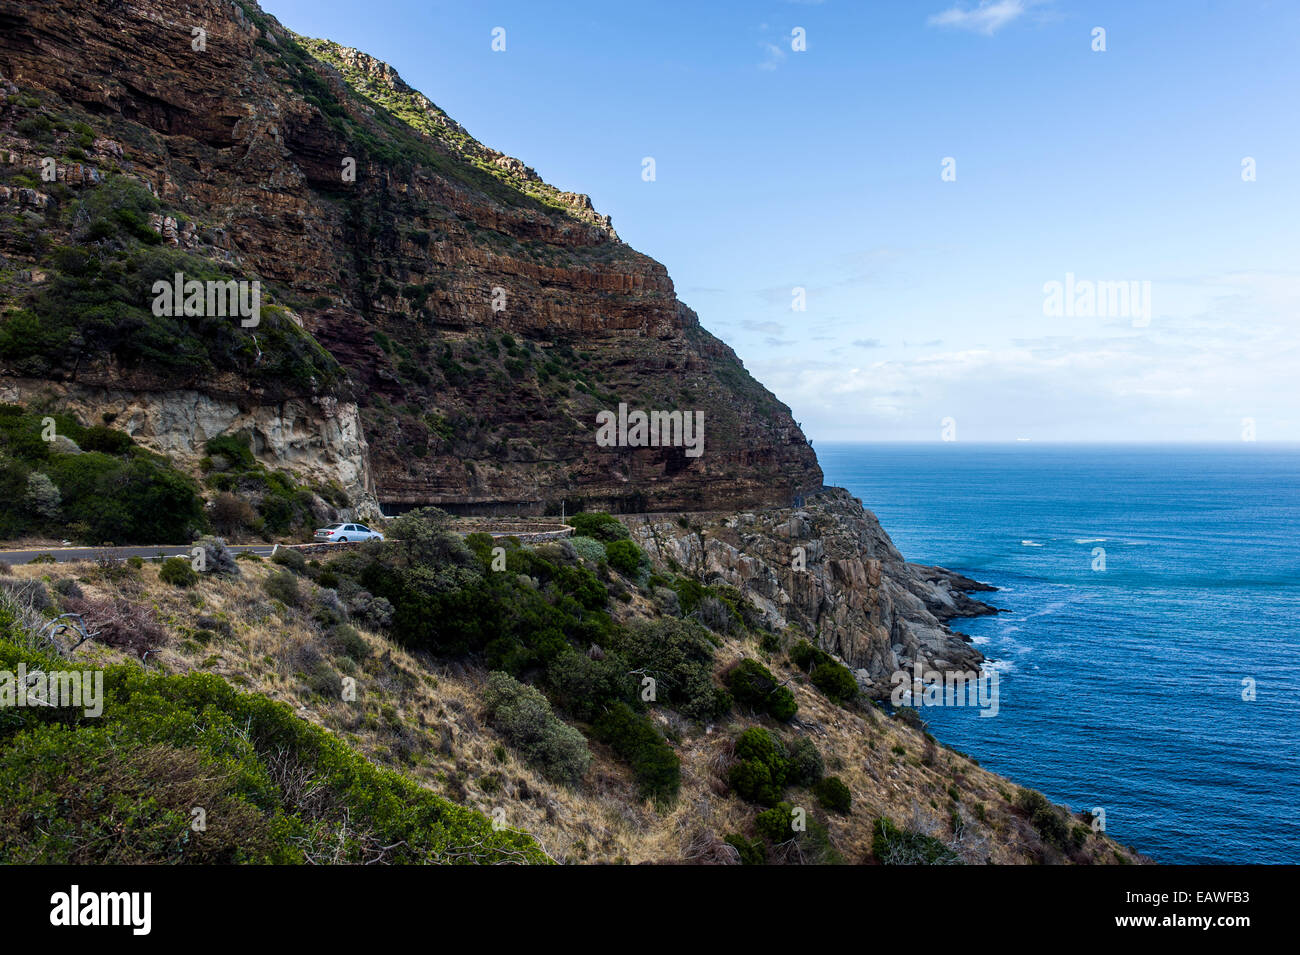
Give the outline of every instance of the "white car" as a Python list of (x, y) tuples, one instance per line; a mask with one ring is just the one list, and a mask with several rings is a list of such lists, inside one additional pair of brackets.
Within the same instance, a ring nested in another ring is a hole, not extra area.
[(363, 524), (351, 523), (336, 523), (315, 531), (314, 536), (315, 540), (328, 543), (349, 542), (371, 540), (384, 540), (384, 534), (372, 530)]

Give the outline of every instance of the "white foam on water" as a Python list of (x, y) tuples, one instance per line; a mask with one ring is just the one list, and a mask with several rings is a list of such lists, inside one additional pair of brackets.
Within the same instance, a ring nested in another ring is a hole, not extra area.
[(1063, 600), (1049, 602), (1040, 609), (1023, 616), (1022, 619), (1027, 619), (1039, 617), (1055, 613), (1063, 608), (1067, 605), (1067, 601)]

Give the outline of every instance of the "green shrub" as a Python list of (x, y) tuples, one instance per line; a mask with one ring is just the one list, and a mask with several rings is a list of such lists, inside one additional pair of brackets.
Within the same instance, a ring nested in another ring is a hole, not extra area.
[(740, 622), (739, 618), (725, 602), (718, 598), (710, 595), (702, 599), (696, 611), (695, 616), (704, 626), (717, 633), (722, 634), (730, 633)]
[(792, 663), (806, 672), (810, 672), (817, 664), (831, 659), (830, 655), (815, 646), (805, 639), (801, 639), (790, 648), (788, 655)]
[(322, 659), (315, 662), (304, 676), (304, 683), (311, 692), (324, 697), (338, 699), (341, 693), (341, 682), (338, 675), (328, 662)]
[(846, 704), (855, 700), (859, 692), (859, 688), (856, 678), (849, 668), (833, 660), (817, 663), (811, 673), (810, 682), (830, 699), (838, 704)]
[(599, 564), (606, 560), (605, 547), (603, 543), (591, 537), (583, 536), (577, 536), (566, 539), (580, 558), (591, 564)]
[(186, 543), (207, 524), (198, 487), (189, 477), (177, 471), (162, 457), (142, 451), (125, 460), (99, 452), (88, 452), (77, 455), (53, 455), (49, 463), (49, 474), (62, 492), (62, 516), (69, 526), (84, 525), (83, 540), (92, 543), (111, 541), (117, 544), (163, 544)]
[(755, 821), (755, 827), (759, 834), (773, 844), (779, 844), (788, 841), (796, 836), (793, 826), (794, 807), (789, 802), (780, 802), (773, 807), (758, 814)]
[(606, 588), (591, 571), (579, 566), (558, 566), (553, 571), (550, 582), (558, 592), (572, 597), (586, 610), (599, 610), (608, 604), (608, 592)]
[(126, 455), (134, 449), (135, 443), (127, 433), (99, 425), (84, 428), (76, 440), (79, 447), (84, 451), (96, 451), (116, 456)]
[(1061, 851), (1066, 851), (1072, 847), (1069, 826), (1062, 812), (1055, 806), (1040, 792), (1021, 787), (1018, 792), (1015, 804), (1029, 819), (1044, 841)]
[(656, 681), (656, 702), (676, 709), (689, 718), (707, 721), (721, 716), (730, 709), (730, 699), (727, 693), (715, 684), (713, 677), (714, 647), (701, 627), (693, 622), (669, 618), (653, 621), (637, 621), (629, 627), (617, 645), (627, 661), (629, 669), (637, 669)]
[(810, 786), (822, 779), (824, 768), (823, 760), (813, 741), (806, 737), (800, 737), (789, 748), (787, 759), (788, 767), (788, 783), (797, 786)]
[[(36, 534), (67, 536), (89, 544), (184, 543), (206, 527), (206, 519), (197, 485), (162, 457), (135, 446), (128, 434), (100, 425), (85, 427), (73, 416), (60, 412), (32, 412), (18, 405), (3, 405), (0, 417), (0, 497), (11, 502), (25, 501), (27, 507), (0, 508), (0, 536)], [(43, 441), (46, 417), (53, 419), (57, 433), (86, 453), (63, 453), (63, 444)]]
[(593, 724), (592, 731), (595, 738), (611, 746), (617, 755), (631, 766), (640, 786), (641, 795), (663, 805), (675, 798), (680, 786), (680, 760), (659, 732), (643, 714), (636, 713), (626, 703), (616, 702)]
[(791, 691), (784, 687), (778, 687), (772, 694), (769, 700), (767, 711), (772, 717), (780, 722), (787, 722), (792, 719), (797, 711), (797, 704)]
[(701, 601), (710, 594), (710, 590), (692, 578), (684, 576), (678, 576), (671, 583), (671, 589), (677, 594), (679, 607), (682, 613), (689, 615), (697, 610)]
[(24, 137), (39, 141), (43, 141), (48, 138), (53, 129), (53, 123), (45, 114), (39, 114), (27, 117), (17, 122), (16, 129)]
[(609, 514), (600, 512), (574, 514), (566, 519), (567, 524), (574, 528), (577, 535), (596, 539), (605, 543), (630, 538), (630, 533), (624, 524)]
[(492, 551), (496, 545), (493, 537), (489, 534), (481, 532), (476, 532), (468, 535), (464, 538), (464, 543), (484, 565), (491, 567)]
[(829, 654), (805, 640), (800, 640), (789, 650), (789, 657), (792, 663), (809, 673), (812, 684), (833, 701), (842, 704), (850, 703), (858, 697), (859, 688), (852, 671)]
[(818, 781), (813, 787), (813, 791), (822, 806), (830, 810), (845, 814), (850, 813), (851, 803), (851, 793), (846, 784), (837, 777), (831, 776)]
[(786, 754), (779, 741), (764, 728), (755, 726), (745, 729), (738, 738), (734, 750), (736, 758), (743, 761), (755, 760), (771, 767), (774, 771), (779, 770), (778, 777), (784, 782), (786, 763)]
[(766, 850), (762, 842), (758, 840), (750, 840), (740, 834), (733, 833), (724, 837), (724, 842), (736, 848), (742, 865), (763, 865), (766, 861)]
[(361, 661), (369, 655), (369, 647), (365, 640), (355, 628), (347, 624), (340, 623), (332, 627), (328, 633), (328, 641), (332, 647), (354, 661)]
[(448, 530), (449, 515), (436, 507), (422, 507), (406, 512), (392, 521), (387, 534), (394, 539), (388, 550), (400, 553), (409, 565), (433, 565), (447, 563), (468, 566), (474, 563), (474, 556), (461, 538)]
[(755, 761), (745, 761), (734, 764), (728, 772), (728, 783), (735, 792), (747, 801), (763, 805), (771, 805), (779, 800), (783, 788), (773, 776), (772, 770), (765, 764)]
[(630, 704), (636, 700), (636, 686), (627, 674), (627, 663), (620, 657), (608, 656), (599, 660), (591, 658), (588, 654), (569, 649), (547, 668), (547, 686), (552, 691), (554, 700), (575, 718), (586, 721), (595, 720), (610, 702), (620, 700)]
[(159, 572), (160, 580), (171, 585), (184, 588), (190, 587), (196, 584), (199, 578), (187, 559), (180, 557), (170, 557), (164, 560)]
[(205, 441), (204, 450), (210, 456), (219, 455), (227, 459), (230, 465), (236, 470), (251, 470), (258, 465), (251, 448), (251, 435), (244, 433), (237, 434), (224, 434)]
[(277, 549), (271, 558), (272, 562), (286, 568), (299, 575), (305, 574), (307, 569), (306, 559), (299, 550), (282, 547)]
[(645, 555), (636, 544), (629, 540), (616, 540), (605, 544), (605, 551), (608, 562), (611, 567), (628, 577), (636, 577), (645, 559)]
[(787, 781), (788, 763), (785, 752), (778, 741), (762, 727), (749, 727), (738, 738), (733, 752), (737, 761), (729, 770), (728, 781), (732, 788), (747, 801), (770, 806), (778, 801)]
[(539, 691), (516, 680), (507, 673), (494, 672), (490, 675), (483, 697), (490, 723), (524, 759), (536, 766), (548, 778), (567, 784), (576, 784), (589, 768), (591, 757), (586, 741), (577, 730), (563, 723), (552, 711), (549, 703)]
[(900, 829), (887, 817), (878, 817), (873, 824), (872, 854), (883, 865), (948, 865), (959, 864), (959, 859), (944, 843), (933, 837), (908, 829)]
[(729, 674), (727, 684), (733, 698), (738, 705), (766, 712), (778, 721), (787, 722), (796, 714), (797, 704), (790, 689), (781, 686), (768, 669), (756, 660), (744, 659)]
[(285, 568), (269, 575), (262, 583), (263, 589), (270, 598), (277, 600), (289, 607), (295, 607), (300, 603), (301, 597), (297, 577), (290, 571)]

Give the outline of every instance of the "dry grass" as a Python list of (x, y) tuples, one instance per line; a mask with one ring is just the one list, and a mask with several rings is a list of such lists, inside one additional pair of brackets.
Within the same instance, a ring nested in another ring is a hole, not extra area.
[[(825, 757), (827, 774), (841, 777), (853, 796), (850, 815), (823, 812), (810, 792), (791, 788), (784, 798), (826, 823), (831, 843), (848, 863), (870, 861), (871, 823), (880, 814), (940, 838), (969, 862), (1019, 863), (1060, 859), (1008, 802), (1018, 787), (952, 751), (938, 746), (927, 761), (925, 736), (870, 708), (852, 711), (836, 706), (807, 684), (802, 673), (760, 653), (752, 642), (727, 638), (718, 651), (719, 670), (746, 656), (758, 657), (793, 689), (800, 709), (789, 727), (733, 712), (725, 723), (682, 731), (683, 723), (662, 712), (655, 714), (663, 726), (681, 734), (676, 749), (682, 761), (682, 787), (675, 805), (662, 812), (638, 798), (631, 772), (600, 744), (592, 743), (593, 765), (579, 789), (553, 784), (515, 757), (485, 724), (478, 690), (487, 673), (472, 666), (415, 655), (359, 627), (369, 654), (355, 663), (330, 642), (328, 628), (312, 619), (309, 609), (316, 586), (301, 579), (304, 609), (288, 608), (267, 597), (260, 584), (275, 565), (241, 561), (239, 579), (204, 578), (188, 591), (161, 584), (155, 563), (125, 576), (106, 573), (93, 563), (18, 566), (11, 573), (18, 578), (76, 579), (88, 601), (102, 605), (131, 602), (166, 629), (168, 642), (149, 656), (146, 665), (167, 672), (212, 671), (238, 687), (288, 703), (299, 715), (334, 732), (377, 763), (399, 769), (431, 789), (534, 835), (550, 856), (564, 862), (658, 862), (735, 863), (738, 855), (721, 838), (732, 831), (752, 835), (758, 808), (730, 795), (725, 780), (735, 736), (747, 725), (762, 723), (788, 740), (808, 734)], [(127, 658), (124, 652), (97, 643), (77, 650), (77, 660), (107, 661)], [(1094, 834), (1080, 857), (1114, 862), (1114, 843)], [(616, 608), (620, 616), (651, 613), (650, 605), (640, 598)], [(355, 700), (344, 700), (339, 688), (344, 676), (356, 681)], [(951, 817), (954, 806), (961, 823), (954, 834)]]

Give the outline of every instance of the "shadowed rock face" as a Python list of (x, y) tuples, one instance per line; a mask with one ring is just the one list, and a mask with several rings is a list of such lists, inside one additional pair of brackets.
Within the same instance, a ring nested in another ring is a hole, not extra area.
[(746, 513), (691, 515), (685, 529), (673, 514), (626, 518), (634, 537), (661, 569), (670, 570), (669, 560), (708, 583), (722, 582), (739, 589), (778, 631), (789, 625), (857, 671), (860, 683), (874, 696), (889, 696), (892, 674), (921, 662), (923, 668), (940, 672), (977, 670), (984, 657), (945, 623), (953, 618), (994, 613), (995, 609), (965, 595), (966, 590), (988, 591), (994, 589), (940, 568), (907, 563), (873, 515), (843, 489), (829, 487), (798, 508), (774, 508)]
[[(815, 456), (787, 408), (748, 374), (732, 350), (702, 328), (695, 314), (678, 301), (664, 266), (624, 245), (587, 197), (552, 188), (523, 163), (480, 144), (382, 62), (334, 44), (297, 38), (251, 3), (208, 0), (182, 5), (162, 0), (8, 2), (0, 2), (0, 75), (14, 90), (0, 114), (0, 137), (12, 160), (5, 175), (35, 178), (43, 156), (56, 157), (59, 181), (36, 192), (20, 183), (0, 194), (0, 211), (36, 214), (48, 242), (36, 249), (11, 230), (0, 232), (4, 298), (21, 304), (56, 270), (50, 249), (86, 243), (73, 213), (78, 200), (123, 176), (144, 183), (159, 201), (149, 220), (162, 248), (199, 255), (231, 278), (262, 281), (265, 295), (326, 350), (341, 372), (300, 381), (258, 381), (220, 366), (195, 380), (175, 381), (147, 359), (129, 361), (131, 322), (121, 322), (120, 340), (91, 347), (74, 339), (51, 349), (39, 371), (0, 366), (0, 374), (50, 380), (113, 413), (158, 447), (195, 447), (195, 438), (157, 433), (158, 422), (187, 420), (167, 410), (209, 395), (236, 429), (291, 401), (315, 415), (325, 445), (337, 434), (349, 445), (323, 451), (348, 462), (368, 443), (370, 465), (336, 475), (355, 491), (368, 479), (381, 502), (535, 511), (563, 500), (617, 510), (741, 508), (783, 503), (823, 482)], [(704, 412), (706, 450), (696, 459), (673, 447), (597, 448), (595, 414), (622, 401), (634, 408)], [(279, 450), (267, 463), (307, 464), (274, 440), (254, 445)], [(355, 399), (361, 427), (331, 425)], [(23, 122), (41, 114), (56, 120), (53, 131), (37, 133)], [(77, 122), (91, 130), (70, 157)], [(194, 50), (193, 28), (205, 29), (204, 50)]]

